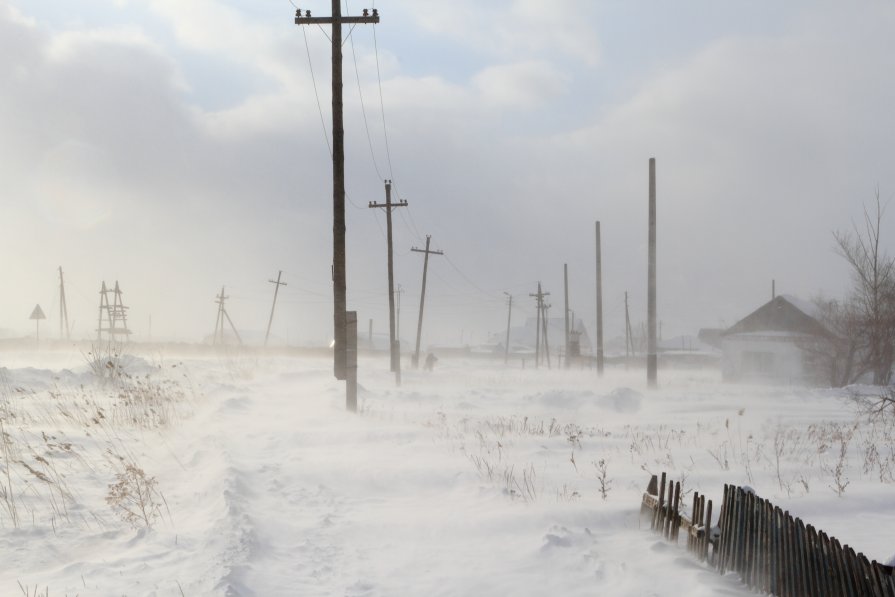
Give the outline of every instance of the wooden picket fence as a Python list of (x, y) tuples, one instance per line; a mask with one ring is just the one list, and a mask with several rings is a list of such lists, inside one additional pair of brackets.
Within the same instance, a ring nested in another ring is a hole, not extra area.
[(731, 485), (725, 485), (717, 526), (712, 525), (712, 501), (694, 492), (691, 517), (681, 514), (681, 483), (666, 482), (666, 474), (662, 473), (661, 482), (653, 475), (642, 501), (641, 520), (668, 540), (677, 543), (681, 533), (686, 534), (688, 551), (722, 573), (736, 572), (749, 588), (782, 597), (895, 597), (895, 574), (892, 567), (869, 561), (864, 555), (798, 519), (750, 491)]

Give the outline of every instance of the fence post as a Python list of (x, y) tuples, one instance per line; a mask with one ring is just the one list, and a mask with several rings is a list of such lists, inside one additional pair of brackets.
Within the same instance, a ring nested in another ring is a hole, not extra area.
[(657, 507), (655, 512), (652, 526), (652, 530), (657, 531), (661, 528), (660, 525), (663, 507), (663, 503), (665, 492), (666, 473), (662, 471), (661, 477), (661, 481), (659, 485), (659, 489)]

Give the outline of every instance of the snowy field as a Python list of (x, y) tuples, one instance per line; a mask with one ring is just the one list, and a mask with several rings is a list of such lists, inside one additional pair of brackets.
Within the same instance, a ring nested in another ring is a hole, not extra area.
[(643, 371), (611, 371), (600, 381), (592, 371), (524, 370), (512, 363), (443, 358), (433, 373), (405, 371), (403, 387), (395, 389), (385, 358), (361, 358), (359, 415), (344, 412), (344, 385), (332, 379), (329, 359), (272, 357), (236, 353), (204, 358), (159, 354), (123, 357), (94, 371), (80, 352), (0, 353), (0, 595), (199, 596), (304, 596), (747, 595), (734, 576), (721, 577), (638, 526), (639, 501), (651, 474), (664, 471), (683, 482), (687, 508), (694, 489), (719, 502), (724, 483), (743, 484), (874, 559), (885, 562), (895, 553), (895, 420), (871, 422), (862, 414), (850, 391), (723, 385), (714, 371), (660, 371), (660, 390), (646, 391)]

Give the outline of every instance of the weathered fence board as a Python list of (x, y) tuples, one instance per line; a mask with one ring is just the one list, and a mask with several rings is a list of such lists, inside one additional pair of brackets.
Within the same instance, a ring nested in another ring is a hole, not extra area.
[(782, 597), (895, 597), (895, 570), (868, 558), (790, 514), (752, 492), (732, 485), (725, 485), (717, 525), (713, 526), (712, 501), (694, 491), (689, 517), (681, 513), (681, 484), (673, 482), (662, 472), (660, 483), (654, 475), (641, 504), (641, 519), (651, 521), (651, 529), (676, 544), (682, 531), (686, 533), (686, 548), (702, 561), (706, 561), (722, 574), (732, 571), (738, 573), (745, 584), (758, 591)]

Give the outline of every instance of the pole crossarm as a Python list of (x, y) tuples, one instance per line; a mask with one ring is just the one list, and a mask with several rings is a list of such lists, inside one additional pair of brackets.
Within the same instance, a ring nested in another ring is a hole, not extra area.
[(362, 16), (341, 16), (337, 18), (333, 17), (312, 17), (310, 10), (306, 10), (303, 15), (299, 8), (296, 12), (294, 21), (296, 25), (332, 24), (338, 22), (342, 24), (378, 24), (380, 21), (378, 9), (372, 9), (372, 15), (368, 9), (363, 9)]
[(392, 209), (398, 207), (407, 207), (409, 203), (405, 200), (401, 200), (401, 201), (389, 203), (383, 203), (369, 202), (368, 208), (383, 208)]
[(443, 251), (439, 250), (421, 249), (415, 248), (417, 247), (412, 247), (411, 250), (412, 252), (416, 252), (437, 255), (444, 255)]

